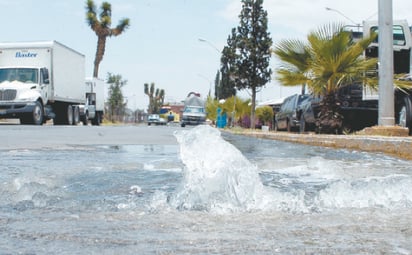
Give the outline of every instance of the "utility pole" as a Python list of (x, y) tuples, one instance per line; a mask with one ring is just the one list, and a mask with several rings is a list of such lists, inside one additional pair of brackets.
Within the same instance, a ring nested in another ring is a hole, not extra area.
[(393, 19), (392, 0), (378, 0), (379, 2), (378, 6), (379, 24), (379, 53), (379, 102), (378, 125), (383, 126), (394, 126), (395, 122), (394, 113), (394, 96), (393, 77), (394, 73), (393, 66)]

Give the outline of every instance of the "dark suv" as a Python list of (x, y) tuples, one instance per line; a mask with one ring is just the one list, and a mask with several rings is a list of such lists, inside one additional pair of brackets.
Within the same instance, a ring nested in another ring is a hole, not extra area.
[(299, 128), (300, 120), (298, 114), (299, 107), (300, 103), (309, 97), (309, 95), (295, 94), (286, 98), (282, 104), (280, 108), (279, 112), (276, 113), (275, 120), (275, 130), (286, 130), (290, 132), (295, 129)]

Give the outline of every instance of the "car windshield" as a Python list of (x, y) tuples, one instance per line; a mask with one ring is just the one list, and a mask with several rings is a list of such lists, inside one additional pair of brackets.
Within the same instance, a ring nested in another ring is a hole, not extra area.
[(6, 81), (12, 82), (13, 81), (18, 81), (26, 83), (38, 83), (38, 70), (34, 68), (3, 68), (5, 69), (0, 69), (0, 83)]
[(186, 107), (185, 111), (187, 112), (194, 113), (203, 113), (203, 108), (199, 107)]
[(149, 119), (159, 119), (159, 115), (149, 115)]

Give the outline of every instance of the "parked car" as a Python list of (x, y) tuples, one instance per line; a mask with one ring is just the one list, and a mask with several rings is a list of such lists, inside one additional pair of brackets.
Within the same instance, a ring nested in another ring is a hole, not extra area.
[(321, 97), (309, 95), (309, 96), (302, 100), (298, 107), (297, 112), (297, 117), (299, 120), (299, 129), (300, 133), (303, 133), (307, 131), (315, 131), (316, 129), (316, 122), (318, 114), (320, 110), (320, 107)]
[(163, 118), (161, 117), (157, 114), (150, 114), (148, 117), (147, 122), (150, 127), (151, 124), (158, 125), (166, 125), (167, 123), (167, 121)]
[(279, 110), (276, 114), (275, 119), (275, 130), (286, 130), (289, 132), (293, 130), (297, 130), (299, 128), (300, 120), (298, 117), (298, 112), (300, 103), (309, 97), (309, 95), (294, 94), (294, 95), (287, 97), (283, 102)]

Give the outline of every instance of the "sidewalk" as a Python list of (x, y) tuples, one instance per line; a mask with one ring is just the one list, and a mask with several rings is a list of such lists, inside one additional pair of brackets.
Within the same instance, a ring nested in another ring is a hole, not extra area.
[(412, 160), (412, 137), (381, 136), (375, 135), (333, 135), (311, 134), (303, 134), (283, 132), (266, 131), (256, 130), (238, 129), (236, 130), (229, 130), (229, 132), (253, 137), (291, 142), (317, 146), (336, 148), (342, 148), (351, 150), (355, 150), (371, 152), (379, 152), (404, 159)]

